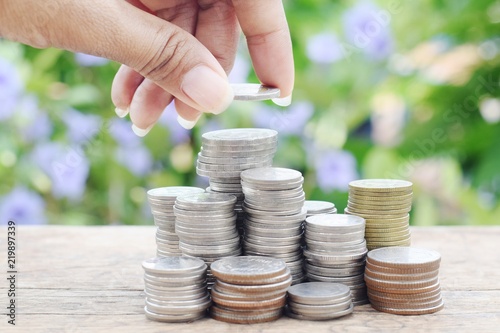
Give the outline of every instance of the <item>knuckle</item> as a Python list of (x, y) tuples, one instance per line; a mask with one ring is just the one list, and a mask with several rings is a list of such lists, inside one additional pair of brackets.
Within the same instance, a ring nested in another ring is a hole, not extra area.
[(179, 72), (185, 59), (188, 47), (188, 43), (185, 39), (185, 36), (179, 31), (161, 27), (156, 33), (150, 51), (145, 53), (146, 54), (144, 64), (140, 70), (139, 73), (155, 82), (162, 82), (171, 76), (175, 76), (176, 72)]

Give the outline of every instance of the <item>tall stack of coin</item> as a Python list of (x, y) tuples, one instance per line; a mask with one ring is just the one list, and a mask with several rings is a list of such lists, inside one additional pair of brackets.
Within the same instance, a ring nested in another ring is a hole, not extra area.
[(144, 278), (145, 284), (146, 304), (144, 309), (147, 317), (153, 320), (169, 322), (190, 322), (204, 317), (211, 303), (206, 284), (206, 273), (207, 267), (203, 261), (195, 258), (182, 257), (178, 256), (172, 256), (170, 257), (159, 257), (150, 259), (143, 261), (142, 265), (145, 271)]
[(179, 246), (179, 239), (175, 232), (175, 216), (173, 211), (173, 207), (177, 196), (181, 195), (201, 193), (205, 192), (203, 189), (195, 187), (181, 186), (174, 186), (172, 187), (165, 187), (152, 189), (147, 192), (148, 201), (152, 212), (155, 224), (158, 228), (156, 233), (157, 253), (158, 256), (165, 256), (180, 255), (181, 253)]
[(213, 263), (211, 268), (217, 281), (211, 291), (213, 304), (210, 310), (211, 316), (215, 319), (226, 322), (243, 324), (247, 324), (272, 321), (278, 319), (281, 315), (286, 302), (286, 292), (292, 281), (290, 271), (287, 266), (282, 260), (262, 257), (247, 256), (222, 259)]
[(304, 320), (328, 320), (338, 318), (344, 316), (353, 312), (353, 306), (350, 288), (343, 284), (322, 282), (308, 282), (289, 287), (288, 292), (287, 315), (292, 318)]
[(209, 132), (202, 135), (202, 144), (201, 151), (198, 155), (197, 166), (197, 174), (203, 176), (209, 177), (210, 186), (206, 191), (211, 192), (236, 195), (237, 199), (235, 209), (238, 215), (238, 221), (242, 226), (244, 215), (242, 209), (242, 205), (244, 198), (241, 185), (240, 176), (241, 171), (248, 169), (262, 167), (271, 166), (277, 147), (277, 131), (266, 129), (243, 128), (241, 129), (228, 129)]
[(174, 212), (176, 217), (175, 224), (175, 231), (179, 238), (179, 247), (184, 255), (196, 257), (202, 259), (209, 265), (209, 269), (207, 274), (209, 288), (213, 284), (214, 280), (210, 270), (210, 264), (218, 259), (226, 257), (237, 256), (241, 254), (241, 247), (240, 238), (236, 226), (236, 214), (234, 210), (236, 199), (233, 195), (207, 193), (178, 196), (174, 207)]
[(340, 214), (323, 214), (306, 218), (305, 225), (305, 238), (306, 248), (304, 252), (306, 259), (306, 273), (309, 281), (315, 281), (341, 283), (350, 286), (354, 305), (367, 304), (366, 287), (364, 280), (364, 267), (367, 250), (364, 235), (365, 222), (363, 218), (356, 216)]
[(304, 278), (303, 267), (303, 260), (301, 244), (302, 232), (302, 223), (306, 215), (304, 207), (305, 195), (302, 188), (303, 180), (302, 174), (295, 170), (269, 167), (246, 170), (241, 173), (242, 186), (245, 197), (243, 208), (247, 215), (244, 225), (245, 231), (243, 247), (246, 255), (256, 255), (276, 257), (285, 261), (290, 269), (293, 277), (293, 284), (302, 282)]
[(366, 231), (365, 235), (368, 249), (370, 250), (381, 247), (396, 246), (409, 246), (411, 242), (411, 237), (409, 227), (409, 213), (411, 209), (412, 199), (412, 183), (404, 180), (380, 179), (353, 180), (349, 185), (349, 198), (347, 207), (345, 213), (363, 217), (366, 221)]
[(419, 315), (437, 312), (444, 307), (438, 275), (441, 257), (437, 251), (408, 247), (388, 247), (370, 251), (367, 256), (365, 279), (368, 289), (368, 297), (373, 308), (380, 311), (403, 315)]
[(315, 215), (324, 214), (336, 214), (337, 210), (334, 203), (326, 201), (308, 200), (307, 199), (304, 203), (304, 208), (306, 208), (307, 212), (307, 217)]

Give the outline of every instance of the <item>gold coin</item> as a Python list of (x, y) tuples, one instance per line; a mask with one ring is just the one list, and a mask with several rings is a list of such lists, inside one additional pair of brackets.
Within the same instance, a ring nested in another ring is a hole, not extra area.
[(372, 215), (381, 217), (388, 216), (402, 216), (408, 214), (411, 209), (411, 207), (399, 209), (381, 210), (383, 209), (368, 209), (370, 208), (363, 209), (358, 207), (354, 207), (348, 203), (347, 208), (349, 211), (353, 213), (353, 215)]
[(274, 309), (282, 307), (286, 304), (286, 294), (283, 294), (277, 297), (270, 299), (257, 301), (245, 301), (229, 300), (217, 297), (215, 294), (212, 294), (212, 301), (216, 304), (228, 308), (236, 308), (252, 310), (255, 309)]
[(376, 218), (370, 218), (364, 220), (371, 222), (372, 224), (383, 223), (393, 223), (404, 222), (408, 222), (410, 218), (410, 215), (408, 214), (394, 218), (389, 218), (385, 217), (381, 218), (380, 217)]
[(356, 203), (349, 200), (347, 204), (348, 208), (353, 211), (358, 209), (361, 210), (387, 211), (396, 210), (402, 210), (406, 209), (411, 210), (411, 204), (397, 205), (388, 204), (384, 205), (372, 205), (365, 203), (367, 202), (360, 203)]
[(347, 208), (345, 208), (343, 213), (350, 215), (354, 215), (365, 218), (365, 220), (368, 219), (399, 219), (404, 217), (409, 214), (408, 213), (407, 211), (405, 214), (389, 215), (383, 214), (369, 214), (357, 212), (356, 213), (352, 212)]
[(409, 226), (408, 223), (404, 223), (399, 226), (398, 225), (394, 226), (390, 225), (380, 226), (382, 225), (370, 226), (366, 226), (365, 233), (365, 234), (370, 233), (381, 233), (385, 232), (390, 233), (395, 233), (409, 230)]
[(351, 189), (370, 190), (376, 192), (382, 192), (407, 191), (412, 190), (413, 184), (409, 181), (393, 179), (362, 179), (349, 182), (349, 188)]
[(374, 245), (382, 244), (383, 245), (396, 245), (400, 243), (406, 242), (411, 240), (411, 234), (409, 233), (403, 237), (365, 237), (367, 244)]
[(434, 292), (428, 296), (423, 297), (418, 294), (412, 296), (415, 297), (407, 297), (411, 295), (404, 295), (403, 294), (404, 298), (400, 297), (391, 297), (396, 294), (384, 294), (384, 296), (380, 296), (372, 293), (373, 292), (368, 292), (367, 295), (371, 302), (374, 301), (386, 303), (395, 303), (400, 305), (410, 303), (420, 303), (431, 302), (439, 300), (442, 298), (440, 290)]
[(444, 308), (444, 302), (441, 302), (440, 304), (434, 307), (429, 308), (415, 309), (397, 309), (379, 306), (371, 304), (373, 308), (379, 311), (393, 314), (404, 315), (418, 315), (429, 314), (437, 312)]
[(376, 272), (380, 274), (410, 274), (408, 275), (415, 274), (420, 274), (432, 272), (439, 270), (439, 263), (431, 264), (426, 266), (416, 267), (388, 267), (382, 266), (375, 264), (368, 259), (366, 262), (366, 269), (369, 269), (371, 271)]
[(363, 202), (368, 201), (375, 205), (382, 204), (386, 202), (403, 202), (412, 201), (413, 196), (413, 192), (407, 194), (401, 195), (389, 195), (391, 196), (386, 195), (382, 196), (370, 194), (364, 194), (350, 191), (349, 194), (349, 199), (355, 201), (359, 201)]
[(429, 298), (435, 298), (441, 296), (441, 289), (439, 285), (438, 287), (430, 291), (416, 294), (391, 294), (374, 290), (368, 290), (367, 293), (369, 297), (373, 297), (383, 299), (388, 299), (393, 300), (396, 302), (402, 302), (415, 300), (419, 300)]
[(407, 239), (411, 234), (408, 228), (405, 230), (394, 232), (395, 231), (390, 232), (381, 228), (379, 232), (373, 232), (373, 231), (365, 233), (365, 239), (370, 239), (371, 242), (375, 241), (379, 239), (384, 239), (382, 240), (389, 239), (393, 240), (400, 239)]
[(438, 299), (429, 301), (421, 302), (413, 301), (405, 303), (394, 303), (390, 301), (382, 302), (384, 301), (379, 301), (374, 299), (370, 299), (370, 303), (376, 306), (385, 308), (404, 309), (410, 309), (415, 310), (431, 308), (437, 306), (443, 302), (442, 298), (440, 296)]

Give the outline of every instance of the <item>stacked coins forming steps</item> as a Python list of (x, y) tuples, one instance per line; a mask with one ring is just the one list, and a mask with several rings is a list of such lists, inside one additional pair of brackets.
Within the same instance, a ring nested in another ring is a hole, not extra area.
[(274, 257), (284, 260), (290, 269), (293, 279), (293, 285), (304, 281), (302, 247), (301, 243), (302, 235), (302, 224), (305, 217), (305, 212), (303, 208), (305, 196), (302, 186), (304, 180), (300, 172), (290, 169), (269, 167), (263, 168), (249, 169), (241, 173), (242, 186), (245, 197), (243, 208), (247, 215), (244, 225), (245, 232), (243, 246), (246, 255), (258, 255)]
[(149, 319), (173, 323), (178, 322), (190, 322), (204, 317), (211, 304), (210, 297), (207, 290), (206, 277), (206, 273), (207, 267), (201, 259), (176, 256), (170, 257), (159, 257), (150, 259), (143, 261), (142, 265), (145, 272), (144, 277), (145, 284), (146, 304), (144, 309), (146, 315)]
[(344, 284), (351, 288), (354, 305), (367, 304), (366, 286), (364, 280), (364, 269), (367, 250), (364, 235), (365, 220), (358, 216), (339, 214), (323, 214), (306, 218), (305, 227), (305, 240), (306, 248), (304, 252), (306, 259), (305, 269), (309, 281), (331, 282)]
[(328, 320), (338, 318), (349, 314), (353, 312), (353, 306), (350, 288), (342, 284), (321, 282), (307, 282), (290, 287), (288, 291), (288, 301), (286, 310), (286, 314), (292, 318), (304, 320)]
[(211, 292), (213, 303), (210, 309), (210, 314), (214, 319), (230, 323), (247, 324), (272, 321), (281, 317), (286, 301), (286, 293), (292, 281), (290, 271), (285, 263), (281, 260), (272, 258), (248, 256), (220, 259), (212, 264), (212, 271), (217, 280)]
[(147, 192), (147, 197), (153, 216), (155, 224), (158, 228), (156, 233), (157, 253), (158, 256), (163, 256), (180, 255), (181, 253), (179, 246), (179, 239), (175, 232), (175, 217), (173, 209), (177, 196), (182, 195), (194, 194), (206, 192), (203, 189), (195, 187), (181, 186), (177, 186), (173, 187), (165, 187), (152, 189)]
[(242, 209), (242, 205), (244, 198), (241, 185), (240, 176), (241, 171), (253, 168), (272, 166), (274, 155), (277, 149), (277, 132), (269, 129), (262, 129), (244, 128), (242, 129), (228, 129), (209, 132), (202, 135), (202, 146), (198, 157), (196, 170), (198, 175), (209, 177), (210, 185), (206, 192), (230, 194), (236, 196), (237, 200), (235, 207), (238, 217), (239, 230), (242, 231), (242, 227), (244, 216)]
[(365, 236), (369, 250), (375, 249), (380, 247), (399, 246), (409, 246), (411, 243), (411, 237), (409, 227), (409, 213), (411, 209), (412, 199), (412, 183), (407, 181), (387, 179), (367, 179), (352, 181), (349, 185), (349, 194), (348, 205), (344, 213), (363, 217), (366, 221), (366, 229)]
[(241, 254), (241, 244), (239, 235), (236, 228), (236, 214), (234, 210), (236, 200), (235, 196), (223, 194), (203, 193), (177, 197), (174, 208), (174, 212), (176, 217), (175, 224), (175, 231), (179, 238), (179, 247), (184, 255), (201, 258), (209, 265), (209, 269), (207, 274), (209, 288), (214, 283), (214, 279), (210, 272), (210, 264), (218, 259), (226, 257), (237, 256)]
[(334, 203), (329, 202), (325, 201), (307, 200), (304, 203), (304, 208), (306, 209), (307, 213), (307, 217), (315, 215), (324, 214), (336, 214), (337, 210)]
[(370, 251), (367, 256), (365, 279), (368, 289), (368, 296), (372, 307), (377, 310), (390, 313), (404, 315), (419, 315), (437, 312), (444, 307), (438, 275), (441, 258), (438, 252), (430, 250), (408, 247), (388, 247)]

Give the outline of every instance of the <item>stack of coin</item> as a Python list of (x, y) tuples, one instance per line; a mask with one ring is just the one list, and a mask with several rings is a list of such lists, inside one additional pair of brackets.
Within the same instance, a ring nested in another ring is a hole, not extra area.
[(315, 215), (324, 214), (336, 214), (337, 210), (334, 203), (329, 202), (325, 201), (307, 200), (304, 203), (304, 207), (306, 208), (307, 212), (307, 217)]
[(245, 197), (243, 208), (247, 215), (244, 225), (245, 231), (243, 247), (246, 255), (257, 255), (274, 257), (284, 260), (290, 268), (294, 284), (304, 281), (302, 247), (301, 243), (302, 233), (302, 223), (305, 217), (305, 209), (303, 209), (305, 195), (302, 188), (303, 178), (300, 172), (289, 169), (268, 167), (270, 168), (259, 168), (247, 170), (241, 173), (242, 186)]
[(197, 171), (198, 175), (209, 177), (210, 187), (206, 190), (209, 192), (221, 193), (235, 195), (237, 198), (235, 209), (238, 215), (239, 228), (241, 232), (244, 216), (242, 209), (242, 205), (244, 198), (241, 185), (240, 176), (241, 171), (248, 169), (268, 166), (272, 165), (273, 160), (277, 147), (277, 132), (273, 130), (267, 129), (241, 128), (243, 129), (228, 129), (209, 132), (202, 135), (202, 146), (201, 151), (198, 155), (197, 166)]
[(287, 315), (292, 318), (304, 320), (328, 320), (338, 318), (344, 316), (353, 312), (353, 306), (350, 288), (343, 284), (322, 282), (308, 282), (293, 286), (288, 289), (288, 301), (286, 311)]
[(197, 257), (202, 259), (209, 265), (209, 269), (207, 274), (209, 288), (213, 284), (214, 280), (210, 270), (210, 264), (218, 259), (226, 257), (237, 256), (241, 254), (241, 247), (240, 238), (236, 228), (236, 216), (234, 209), (236, 198), (232, 195), (208, 193), (177, 196), (174, 208), (174, 213), (176, 217), (175, 224), (175, 231), (179, 238), (179, 247), (183, 255)]
[(367, 304), (366, 287), (364, 280), (364, 267), (367, 250), (364, 235), (365, 222), (363, 218), (356, 216), (340, 214), (323, 214), (306, 218), (305, 227), (305, 240), (306, 248), (304, 252), (306, 259), (305, 269), (309, 281), (331, 282), (344, 284), (350, 287), (354, 305)]
[(158, 228), (156, 233), (157, 253), (158, 256), (163, 256), (180, 255), (181, 253), (179, 246), (179, 239), (175, 232), (175, 216), (173, 211), (173, 207), (177, 196), (181, 195), (201, 193), (205, 192), (203, 189), (195, 187), (181, 186), (174, 186), (172, 187), (165, 187), (152, 189), (147, 192), (147, 197), (153, 216), (155, 224)]
[(370, 250), (381, 247), (396, 246), (409, 246), (411, 242), (411, 237), (409, 227), (409, 213), (411, 209), (412, 199), (412, 183), (404, 180), (380, 179), (353, 180), (349, 185), (349, 198), (347, 207), (345, 213), (363, 217), (366, 221), (366, 231), (365, 235), (368, 249)]
[(368, 297), (373, 308), (380, 311), (403, 315), (419, 315), (437, 312), (444, 307), (438, 275), (441, 257), (437, 251), (408, 247), (388, 247), (370, 251), (367, 256), (365, 279), (368, 289)]
[(292, 281), (290, 271), (285, 263), (281, 260), (272, 258), (249, 256), (222, 259), (213, 263), (211, 268), (217, 281), (211, 291), (213, 304), (209, 311), (214, 319), (226, 322), (243, 324), (247, 324), (272, 321), (278, 319), (281, 315), (286, 302), (286, 292)]
[(153, 320), (169, 322), (190, 322), (204, 317), (211, 304), (210, 297), (207, 290), (206, 279), (206, 273), (207, 267), (201, 259), (176, 256), (169, 257), (159, 257), (150, 259), (143, 261), (142, 265), (145, 271), (144, 278), (145, 284), (146, 304), (144, 309), (147, 317)]

